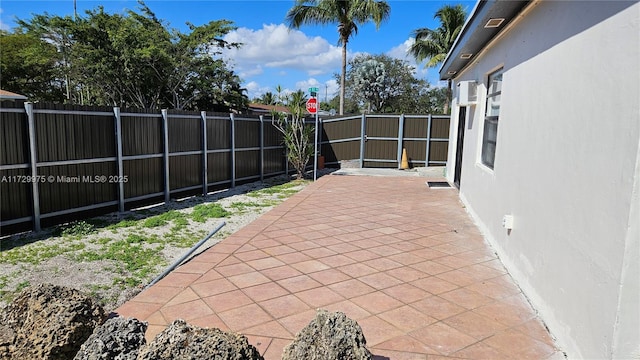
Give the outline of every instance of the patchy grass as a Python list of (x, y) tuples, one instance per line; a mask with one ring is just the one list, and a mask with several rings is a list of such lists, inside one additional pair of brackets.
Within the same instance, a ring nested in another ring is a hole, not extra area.
[(116, 223), (108, 225), (106, 228), (115, 232), (117, 232), (114, 230), (136, 226), (138, 225), (138, 221), (134, 219), (129, 217)]
[(231, 214), (226, 210), (219, 204), (215, 203), (210, 203), (208, 204), (200, 204), (195, 206), (191, 215), (191, 219), (197, 222), (205, 223), (207, 219), (214, 218), (222, 218)]
[[(232, 216), (254, 211), (262, 212), (267, 208), (278, 204), (301, 189), (309, 181), (293, 181), (281, 183), (288, 180), (273, 178), (260, 185), (270, 187), (246, 193), (237, 201), (222, 194), (221, 199), (195, 205), (191, 209), (159, 211), (162, 207), (134, 211), (126, 218), (102, 217), (66, 224), (38, 234), (20, 235), (7, 240), (6, 250), (0, 251), (0, 267), (5, 266), (5, 270), (0, 272), (0, 302), (8, 302), (21, 290), (29, 285), (69, 275), (69, 268), (58, 266), (57, 261), (63, 264), (74, 262), (81, 268), (91, 269), (87, 274), (98, 274), (101, 279), (97, 279), (93, 276), (77, 279), (78, 272), (73, 274), (73, 286), (86, 291), (107, 307), (114, 305), (122, 293), (146, 283), (171, 261), (181, 248), (189, 248), (206, 236), (212, 223), (207, 220), (223, 218), (235, 227), (230, 231), (225, 228), (214, 235), (215, 239), (223, 239), (235, 231), (243, 220)], [(203, 202), (211, 197), (191, 199), (183, 204)]]
[(243, 212), (248, 209), (252, 209), (268, 207), (276, 205), (280, 202), (279, 201), (269, 200), (265, 200), (261, 202), (235, 202), (230, 204), (229, 207), (234, 210), (241, 212)]
[(153, 273), (156, 271), (159, 265), (163, 265), (167, 263), (161, 253), (164, 246), (156, 236), (146, 237), (135, 234), (130, 234), (126, 239), (111, 241), (103, 244), (100, 248), (81, 251), (74, 255), (73, 259), (77, 261), (84, 261), (89, 262), (93, 261), (110, 260), (116, 264), (115, 271), (121, 275), (114, 279), (113, 285), (119, 286), (123, 289), (128, 286), (135, 286), (139, 285)]
[(56, 256), (76, 252), (85, 248), (87, 246), (83, 243), (73, 241), (69, 241), (64, 243), (49, 244), (43, 243), (36, 243), (26, 247), (15, 247), (9, 250), (0, 252), (0, 263), (6, 263), (14, 265), (18, 264), (20, 262), (36, 265), (40, 263)]

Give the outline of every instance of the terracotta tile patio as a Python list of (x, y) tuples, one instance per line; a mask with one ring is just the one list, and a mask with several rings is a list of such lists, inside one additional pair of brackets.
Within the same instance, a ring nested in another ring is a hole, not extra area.
[(325, 176), (260, 218), (175, 270), (165, 278), (118, 309), (118, 315), (148, 321), (147, 340), (151, 339), (175, 319), (181, 318), (201, 327), (216, 327), (245, 334), (267, 359), (280, 359), (283, 349), (312, 318), (317, 308), (343, 312), (358, 321), (364, 332), (369, 349), (380, 359), (559, 359), (563, 356), (533, 310), (464, 210), (454, 189), (429, 189), (422, 177)]

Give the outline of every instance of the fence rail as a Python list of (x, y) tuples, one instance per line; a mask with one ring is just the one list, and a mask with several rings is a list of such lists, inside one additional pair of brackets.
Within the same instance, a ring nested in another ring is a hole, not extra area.
[[(83, 218), (144, 205), (170, 201), (172, 197), (202, 194), (243, 183), (290, 172), (280, 132), (263, 116), (165, 110), (153, 113), (132, 109), (10, 102), (2, 102), (0, 108), (0, 235), (31, 229), (35, 230), (77, 218)], [(407, 148), (412, 164), (424, 166), (445, 164), (448, 135), (448, 116), (430, 115), (356, 115), (319, 121), (320, 154), (325, 156), (325, 165), (337, 165), (344, 160), (358, 160), (361, 167), (395, 167), (399, 165), (402, 148)]]

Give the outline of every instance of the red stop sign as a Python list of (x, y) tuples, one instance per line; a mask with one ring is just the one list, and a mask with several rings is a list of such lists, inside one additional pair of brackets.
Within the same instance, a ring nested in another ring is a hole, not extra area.
[(306, 104), (306, 108), (309, 113), (314, 114), (317, 112), (317, 101), (315, 98), (311, 98), (307, 100)]

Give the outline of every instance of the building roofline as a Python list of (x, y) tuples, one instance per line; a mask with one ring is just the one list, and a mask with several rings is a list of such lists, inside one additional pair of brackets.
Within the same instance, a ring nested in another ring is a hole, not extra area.
[(440, 80), (449, 80), (454, 78), (476, 59), (478, 55), (506, 26), (514, 20), (517, 16), (531, 1), (529, 0), (479, 0), (476, 4), (457, 38), (444, 61), (439, 71)]

